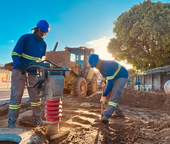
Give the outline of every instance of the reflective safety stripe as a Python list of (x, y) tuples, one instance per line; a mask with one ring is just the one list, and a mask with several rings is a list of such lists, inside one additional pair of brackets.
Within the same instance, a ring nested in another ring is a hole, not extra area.
[(21, 55), (16, 52), (12, 52), (12, 56), (15, 56), (13, 55), (18, 56), (20, 57)]
[(21, 55), (16, 52), (12, 52), (12, 56), (19, 56), (20, 57), (21, 56), (29, 60), (38, 61), (42, 60), (38, 57), (35, 57), (27, 55), (28, 54), (22, 53)]
[(41, 104), (41, 102), (31, 102), (31, 106), (40, 106)]
[(117, 103), (116, 103), (109, 101), (108, 105), (110, 105), (116, 107)]
[(35, 61), (40, 61), (40, 58), (36, 57), (30, 56), (24, 53), (23, 52), (21, 56), (27, 59)]
[(9, 109), (20, 109), (21, 108), (21, 104), (17, 105), (9, 105)]
[(108, 75), (107, 80), (115, 79), (113, 78), (117, 75), (121, 68), (121, 67), (118, 63), (118, 69), (116, 71), (113, 76), (109, 76)]

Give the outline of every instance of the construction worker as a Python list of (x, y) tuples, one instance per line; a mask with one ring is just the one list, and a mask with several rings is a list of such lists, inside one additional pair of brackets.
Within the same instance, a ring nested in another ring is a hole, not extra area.
[(137, 76), (137, 85), (141, 85), (139, 76)]
[(130, 84), (130, 80), (128, 79), (126, 84), (127, 86), (128, 88)]
[[(21, 107), (21, 101), (25, 86), (25, 80), (26, 78), (25, 73), (25, 69), (32, 63), (36, 61), (40, 61), (43, 56), (45, 56), (46, 52), (47, 45), (45, 41), (44, 42), (44, 37), (46, 36), (50, 29), (50, 27), (49, 23), (45, 20), (40, 20), (37, 24), (37, 26), (31, 30), (34, 30), (34, 33), (22, 35), (19, 39), (14, 48), (12, 52), (13, 65), (11, 87), (11, 93), (10, 100), (8, 118), (9, 116), (8, 123), (8, 127), (16, 127), (16, 122), (19, 115), (19, 111)], [(28, 88), (28, 91), (32, 108), (33, 114), (33, 123), (36, 124), (43, 124), (43, 120), (41, 118), (41, 111), (40, 104), (41, 106), (40, 99), (36, 96), (37, 94), (34, 88)], [(35, 83), (36, 75), (31, 75), (31, 73), (36, 73), (36, 70), (30, 70), (28, 76), (28, 80), (30, 85), (32, 85)]]
[[(105, 77), (107, 80), (107, 86), (103, 94), (103, 96), (101, 96), (100, 103), (105, 104), (106, 101), (108, 104), (101, 119), (101, 121), (105, 123), (108, 122), (108, 121), (111, 116), (114, 117), (124, 117), (123, 111), (121, 109), (118, 105), (118, 101), (122, 93), (122, 91), (128, 79), (128, 71), (122, 66), (116, 62), (114, 61), (105, 61), (100, 59), (98, 55), (94, 54), (91, 54), (89, 58), (89, 62), (92, 68), (94, 67), (98, 69), (104, 78)], [(115, 110), (115, 115), (112, 116), (112, 115)]]

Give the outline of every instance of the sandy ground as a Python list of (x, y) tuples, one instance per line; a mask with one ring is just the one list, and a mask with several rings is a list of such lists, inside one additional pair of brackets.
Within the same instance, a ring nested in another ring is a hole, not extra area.
[[(18, 127), (28, 131), (33, 130), (36, 135), (36, 141), (34, 141), (34, 144), (74, 144), (138, 144), (169, 144), (170, 142), (170, 102), (170, 96), (165, 94), (164, 92), (152, 92), (136, 91), (131, 88), (125, 88), (119, 101), (119, 105), (123, 110), (126, 116), (125, 118), (110, 118), (109, 124), (105, 124), (98, 121), (101, 115), (100, 112), (100, 103), (99, 103), (101, 92), (97, 92), (97, 93), (87, 97), (83, 98), (76, 98), (71, 95), (64, 95), (62, 99), (63, 105), (62, 112), (62, 117), (59, 128), (60, 133), (67, 131), (71, 132), (67, 135), (58, 139), (53, 140), (49, 140), (46, 134), (46, 127), (34, 127), (32, 124), (32, 113), (31, 108), (29, 103), (22, 104), (22, 106), (17, 124)], [(3, 106), (0, 106), (0, 128), (7, 127), (7, 118), (8, 104), (4, 104)], [(43, 110), (45, 105), (42, 105)], [(46, 119), (43, 117), (44, 121)]]

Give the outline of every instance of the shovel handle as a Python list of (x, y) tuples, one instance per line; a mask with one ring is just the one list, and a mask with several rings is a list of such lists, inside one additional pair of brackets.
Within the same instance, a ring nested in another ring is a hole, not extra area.
[(105, 104), (101, 103), (101, 120), (104, 114), (104, 109), (103, 111), (104, 107), (104, 105)]
[(101, 114), (104, 114), (104, 110), (102, 109), (104, 109), (104, 105), (105, 104), (101, 103)]

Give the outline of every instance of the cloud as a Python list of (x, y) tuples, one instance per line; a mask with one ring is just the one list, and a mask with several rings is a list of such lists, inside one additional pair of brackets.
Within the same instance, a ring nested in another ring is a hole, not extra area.
[(9, 40), (11, 41), (7, 41), (11, 43), (15, 41), (13, 40)]
[(86, 42), (86, 43), (88, 46), (89, 47), (95, 49), (95, 52), (94, 53), (99, 55), (100, 58), (104, 60), (111, 60), (115, 59), (111, 56), (111, 54), (107, 52), (107, 46), (111, 38), (112, 37), (103, 36), (103, 37), (96, 40), (94, 40)]

